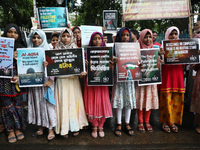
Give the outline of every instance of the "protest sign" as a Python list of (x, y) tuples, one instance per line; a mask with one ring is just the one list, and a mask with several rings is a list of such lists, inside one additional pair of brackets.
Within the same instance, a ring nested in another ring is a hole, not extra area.
[(142, 78), (138, 85), (140, 86), (156, 84), (161, 84), (161, 68), (158, 55), (159, 49), (157, 48), (154, 48), (150, 49), (141, 49), (141, 59), (142, 64), (141, 68)]
[(38, 8), (38, 13), (39, 17), (38, 17), (40, 24), (40, 25), (42, 29), (49, 28), (63, 28), (67, 27), (67, 23), (68, 17), (67, 19), (67, 15), (66, 11), (67, 13), (66, 7), (40, 7), (42, 8)]
[(165, 64), (190, 64), (199, 63), (199, 57), (198, 53), (199, 47), (199, 39), (180, 39), (178, 40), (166, 40), (162, 41), (163, 43), (163, 47), (165, 52), (164, 56), (164, 60)]
[(46, 60), (48, 63), (46, 71), (47, 76), (57, 76), (74, 75), (80, 75), (81, 73), (81, 72), (85, 71), (85, 65), (84, 52), (83, 48), (74, 48), (72, 49), (53, 50), (46, 50), (45, 52)]
[(87, 59), (89, 63), (88, 66), (88, 73), (87, 78), (88, 86), (98, 85), (101, 86), (112, 86), (113, 84), (113, 65), (109, 62), (112, 61), (113, 52), (112, 51), (112, 47), (87, 47)]
[(19, 87), (28, 87), (43, 86), (44, 82), (44, 69), (43, 65), (44, 55), (44, 50), (40, 48), (18, 48), (17, 51), (18, 51), (17, 64), (18, 73), (19, 81)]
[(0, 78), (12, 78), (13, 72), (13, 60), (14, 44), (14, 39), (10, 38), (8, 38), (0, 37)]
[(106, 28), (106, 30), (117, 30), (117, 23), (118, 19), (117, 10), (104, 10), (103, 13), (103, 26), (107, 27)]
[(115, 48), (116, 56), (119, 60), (117, 63), (117, 81), (119, 82), (123, 82), (133, 80), (140, 80), (141, 78), (140, 66), (139, 66), (141, 58), (140, 57), (140, 50), (139, 43), (115, 43)]
[(98, 32), (102, 33), (102, 27), (100, 26), (81, 26), (81, 38), (82, 36), (81, 41), (82, 47), (85, 47), (89, 45), (89, 43), (91, 36), (94, 32)]

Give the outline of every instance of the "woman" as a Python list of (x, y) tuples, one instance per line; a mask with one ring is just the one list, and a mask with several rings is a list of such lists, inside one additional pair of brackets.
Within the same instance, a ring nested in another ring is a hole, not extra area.
[(14, 38), (15, 42), (14, 48), (13, 71), (13, 76), (12, 80), (14, 80), (14, 84), (13, 82), (12, 84), (10, 79), (1, 78), (0, 81), (0, 99), (2, 110), (2, 115), (3, 121), (5, 128), (8, 133), (8, 142), (13, 143), (24, 138), (24, 134), (21, 132), (26, 129), (25, 117), (22, 105), (22, 100), (23, 102), (22, 95), (23, 93), (16, 90), (15, 86), (18, 82), (17, 69), (17, 62), (16, 57), (17, 59), (17, 53), (16, 49), (19, 48), (25, 48), (25, 44), (23, 43), (19, 27), (15, 24), (11, 24), (6, 25), (5, 30), (3, 36), (4, 37), (10, 38)]
[[(104, 131), (103, 130), (103, 126), (105, 122), (106, 118), (108, 118), (112, 117), (112, 108), (110, 103), (108, 86), (87, 86), (87, 81), (85, 84), (84, 99), (84, 101), (86, 113), (88, 115), (89, 121), (92, 124), (93, 128), (91, 135), (93, 138), (97, 138), (98, 135), (97, 132), (98, 129), (99, 137), (104, 137), (105, 135)], [(91, 36), (89, 44), (89, 46), (99, 46), (97, 47), (103, 46), (101, 47), (106, 46), (102, 34), (98, 32), (94, 32)]]
[[(45, 80), (45, 84), (44, 82), (43, 87), (30, 87), (28, 93), (29, 91), (28, 98), (28, 123), (31, 124), (35, 124), (39, 126), (39, 130), (36, 132), (36, 136), (40, 136), (43, 135), (43, 131), (46, 127), (47, 128), (49, 133), (48, 132), (47, 140), (52, 140), (56, 137), (55, 136), (53, 129), (56, 125), (56, 120), (57, 122), (56, 115), (55, 106), (49, 102), (44, 98), (44, 96), (47, 91), (49, 87), (54, 91), (54, 77), (46, 77)], [(49, 46), (47, 42), (46, 35), (41, 29), (37, 29), (30, 33), (30, 34), (28, 38), (28, 48), (41, 48), (44, 50), (50, 50)]]
[[(134, 132), (131, 127), (129, 123), (130, 123), (131, 110), (136, 107), (135, 91), (134, 82), (135, 81), (121, 82), (117, 82), (115, 77), (115, 79), (112, 94), (112, 107), (116, 109), (117, 123), (115, 130), (115, 135), (117, 136), (121, 136), (122, 124), (122, 110), (124, 107), (125, 111), (125, 127), (126, 133), (130, 136), (134, 135)], [(131, 34), (130, 30), (126, 27), (122, 27), (118, 32), (116, 36), (115, 42), (132, 42)]]
[[(162, 128), (164, 131), (168, 133), (172, 131), (173, 132), (177, 133), (178, 131), (178, 127), (174, 124), (176, 123), (180, 125), (182, 124), (183, 107), (184, 103), (184, 91), (185, 93), (184, 85), (183, 72), (182, 65), (163, 65), (162, 72), (162, 83), (160, 87), (160, 107), (159, 111), (160, 117), (160, 122), (162, 122), (163, 123)], [(179, 38), (179, 30), (177, 27), (173, 26), (169, 28), (168, 28), (165, 34), (165, 40), (175, 40)]]
[[(157, 109), (159, 108), (158, 97), (157, 89), (157, 85), (153, 85), (139, 86), (136, 84), (136, 106), (138, 117), (138, 130), (142, 132), (145, 132), (145, 128), (146, 126), (146, 130), (150, 132), (153, 132), (153, 129), (149, 122), (150, 119), (151, 109)], [(141, 31), (139, 40), (138, 40), (141, 49), (148, 49), (153, 48), (153, 36), (152, 31), (148, 29), (145, 29)], [(144, 110), (144, 123), (143, 120), (143, 108)]]

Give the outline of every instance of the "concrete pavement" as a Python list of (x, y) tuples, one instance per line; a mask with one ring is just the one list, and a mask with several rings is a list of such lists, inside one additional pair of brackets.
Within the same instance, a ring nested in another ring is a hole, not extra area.
[(186, 110), (184, 112), (183, 121), (183, 125), (179, 126), (179, 133), (166, 133), (161, 130), (161, 125), (159, 121), (159, 117), (158, 110), (152, 110), (151, 118), (150, 121), (154, 129), (154, 132), (150, 133), (149, 132), (141, 133), (137, 131), (137, 118), (136, 111), (133, 109), (131, 119), (131, 125), (135, 132), (134, 136), (129, 136), (122, 132), (122, 137), (117, 137), (114, 135), (115, 123), (115, 110), (113, 113), (114, 117), (107, 120), (104, 126), (105, 136), (104, 138), (99, 138), (93, 139), (90, 135), (91, 129), (80, 130), (80, 135), (77, 137), (73, 137), (70, 134), (68, 139), (62, 139), (58, 134), (53, 141), (49, 142), (46, 139), (47, 133), (45, 132), (43, 136), (39, 137), (32, 136), (37, 130), (37, 126), (33, 125), (27, 125), (27, 129), (24, 133), (26, 138), (21, 141), (17, 141), (16, 143), (11, 144), (7, 142), (7, 137), (6, 133), (0, 134), (0, 150), (16, 149), (23, 150), (27, 149), (34, 150), (45, 149), (60, 150), (62, 149), (85, 150), (95, 149), (96, 150), (100, 149), (109, 150), (117, 149), (122, 150), (126, 149), (145, 150), (145, 149), (152, 150), (186, 150), (184, 149), (191, 150), (200, 150), (200, 134), (196, 133), (195, 128), (193, 121), (194, 117), (192, 113)]

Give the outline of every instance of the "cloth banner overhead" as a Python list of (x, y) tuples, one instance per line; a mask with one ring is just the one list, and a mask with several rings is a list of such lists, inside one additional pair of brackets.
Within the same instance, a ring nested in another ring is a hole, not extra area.
[(189, 17), (189, 1), (187, 0), (122, 0), (123, 6), (123, 13), (124, 21), (137, 20), (142, 20), (168, 18), (182, 18)]

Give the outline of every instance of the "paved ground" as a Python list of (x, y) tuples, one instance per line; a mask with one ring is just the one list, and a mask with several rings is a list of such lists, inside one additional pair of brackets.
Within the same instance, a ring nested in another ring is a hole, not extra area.
[(200, 150), (200, 134), (196, 133), (194, 129), (193, 121), (194, 117), (193, 114), (188, 111), (184, 111), (183, 124), (182, 126), (179, 126), (179, 133), (164, 133), (161, 129), (161, 124), (159, 123), (158, 112), (157, 110), (152, 112), (151, 118), (151, 122), (154, 128), (154, 133), (141, 133), (137, 131), (137, 119), (136, 110), (132, 111), (131, 124), (135, 132), (135, 135), (130, 137), (123, 132), (121, 137), (116, 137), (114, 134), (115, 116), (111, 119), (107, 119), (107, 120), (104, 126), (106, 137), (102, 138), (93, 139), (90, 135), (91, 129), (82, 130), (77, 138), (70, 135), (68, 139), (63, 139), (57, 134), (55, 139), (49, 143), (46, 139), (47, 133), (40, 137), (31, 136), (36, 132), (37, 128), (35, 125), (28, 125), (27, 129), (24, 133), (25, 135), (25, 139), (21, 141), (17, 141), (17, 142), (13, 144), (9, 144), (7, 141), (7, 136), (5, 132), (0, 135), (0, 150), (7, 149), (17, 149), (22, 150), (29, 149), (33, 150), (46, 149), (58, 150), (65, 149), (85, 150), (89, 149), (93, 149), (98, 150), (98, 149), (111, 150), (116, 149), (123, 150), (127, 149), (144, 150), (144, 149), (151, 150), (156, 150), (154, 149), (163, 150), (183, 150), (187, 149), (196, 150)]

